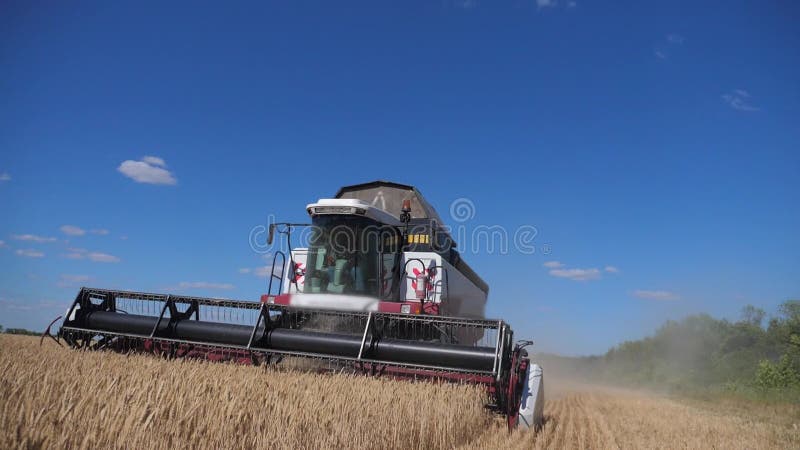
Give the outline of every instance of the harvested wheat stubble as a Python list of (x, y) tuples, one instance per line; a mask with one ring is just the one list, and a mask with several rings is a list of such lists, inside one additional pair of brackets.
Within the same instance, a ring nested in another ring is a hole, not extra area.
[[(800, 448), (800, 428), (796, 422), (798, 407), (791, 405), (783, 405), (774, 409), (785, 416), (753, 419), (751, 415), (721, 414), (714, 405), (706, 404), (702, 407), (657, 395), (618, 389), (584, 386), (572, 386), (566, 391), (548, 393), (552, 398), (545, 403), (545, 426), (535, 437), (521, 433), (505, 434), (499, 425), (468, 444), (464, 448), (520, 448), (549, 449), (553, 448), (632, 449), (778, 449)], [(772, 408), (762, 405), (763, 410)]]
[(528, 431), (508, 432), (502, 418), (484, 409), (487, 394), (478, 386), (406, 382), (349, 375), (325, 375), (296, 371), (182, 360), (167, 361), (152, 356), (86, 352), (63, 349), (50, 342), (39, 348), (38, 339), (0, 334), (0, 448), (388, 448), (800, 448), (800, 433), (792, 422), (748, 419), (745, 415), (731, 415), (651, 395), (580, 387), (558, 392), (549, 385), (545, 409), (546, 425), (537, 435)]

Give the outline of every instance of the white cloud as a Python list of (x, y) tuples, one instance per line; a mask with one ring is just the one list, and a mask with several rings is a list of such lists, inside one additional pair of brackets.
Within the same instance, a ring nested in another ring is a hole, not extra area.
[(6, 172), (2, 172), (1, 174), (0, 172), (0, 182), (10, 181), (12, 179), (10, 175)]
[(599, 269), (595, 268), (582, 269), (578, 268), (574, 268), (572, 269), (553, 269), (548, 272), (551, 276), (570, 279), (574, 281), (586, 281), (599, 279), (601, 276)]
[(30, 234), (25, 234), (21, 235), (12, 235), (11, 237), (16, 240), (25, 241), (35, 242), (40, 243), (55, 242), (57, 239), (54, 237), (46, 237)]
[(81, 285), (91, 279), (88, 275), (62, 275), (57, 283), (57, 286), (62, 287), (73, 287)]
[(79, 227), (71, 225), (64, 225), (60, 227), (60, 229), (64, 234), (71, 236), (82, 236), (86, 234), (85, 230)]
[(33, 258), (40, 258), (45, 256), (46, 255), (42, 252), (37, 250), (31, 249), (18, 249), (15, 253), (20, 256), (28, 257)]
[(658, 58), (664, 60), (668, 59), (670, 55), (676, 46), (682, 45), (685, 41), (684, 37), (678, 34), (673, 33), (667, 35), (664, 40), (662, 40), (656, 44), (654, 51), (654, 55)]
[(5, 241), (1, 240), (0, 241), (0, 248), (3, 247), (5, 247), (6, 243), (5, 245)]
[(177, 180), (171, 172), (166, 169), (166, 165), (163, 159), (151, 156), (146, 156), (141, 161), (127, 160), (121, 163), (117, 170), (126, 176), (137, 182), (141, 183), (161, 185), (173, 185), (177, 184)]
[(453, 5), (458, 8), (466, 9), (468, 10), (476, 8), (478, 5), (478, 0), (454, 0)]
[(666, 38), (669, 43), (679, 45), (684, 43), (686, 39), (682, 36), (677, 34), (668, 34)]
[(254, 275), (261, 278), (265, 278), (271, 275), (272, 271), (272, 265), (266, 265), (268, 266), (264, 266), (258, 267), (254, 269), (253, 270)]
[(68, 275), (64, 274), (66, 275), (61, 275), (61, 279), (65, 281), (76, 282), (84, 282), (89, 280), (91, 278), (87, 275)]
[(731, 108), (741, 111), (746, 111), (750, 112), (759, 110), (759, 108), (751, 104), (751, 95), (746, 90), (736, 89), (729, 93), (723, 94), (722, 98)]
[(65, 234), (71, 236), (83, 236), (88, 233), (96, 235), (108, 235), (110, 232), (106, 229), (94, 229), (86, 230), (74, 225), (64, 225), (59, 228)]
[(235, 286), (231, 284), (227, 283), (217, 283), (201, 281), (196, 282), (180, 282), (178, 286), (179, 289), (209, 289), (230, 290), (235, 288)]
[(32, 311), (36, 309), (36, 306), (33, 304), (28, 304), (20, 302), (15, 302), (10, 300), (4, 299), (0, 299), (0, 305), (3, 309), (19, 311)]
[(568, 268), (562, 263), (558, 261), (548, 261), (543, 264), (544, 267), (549, 269), (548, 274), (555, 277), (570, 279), (574, 281), (581, 281), (596, 280), (602, 278), (602, 273), (617, 273), (620, 271), (614, 266), (607, 265), (601, 270), (597, 268)]
[(162, 158), (151, 156), (143, 156), (142, 161), (149, 164), (153, 166), (166, 167), (166, 163), (165, 162)]
[(64, 302), (41, 301), (33, 303), (29, 302), (16, 301), (5, 298), (0, 298), (0, 308), (11, 310), (24, 311), (40, 311), (43, 309), (61, 309), (63, 312)]
[(117, 263), (121, 259), (113, 255), (108, 254), (99, 252), (90, 252), (86, 255), (88, 259), (94, 262), (111, 263)]
[(563, 2), (559, 0), (536, 0), (537, 9), (553, 8), (560, 7), (565, 7), (568, 9), (572, 9), (577, 7), (577, 2), (573, 0), (570, 0)]
[(121, 259), (113, 255), (101, 252), (91, 251), (81, 248), (68, 248), (69, 253), (65, 254), (64, 257), (70, 259), (87, 259), (94, 262), (107, 263), (117, 263), (121, 261)]
[(660, 290), (637, 290), (633, 292), (634, 296), (641, 299), (666, 301), (673, 300), (678, 300), (680, 297), (676, 294), (672, 292)]
[(241, 274), (251, 274), (257, 277), (262, 278), (267, 278), (272, 272), (272, 265), (268, 265), (264, 266), (260, 266), (252, 268), (241, 268), (237, 270)]

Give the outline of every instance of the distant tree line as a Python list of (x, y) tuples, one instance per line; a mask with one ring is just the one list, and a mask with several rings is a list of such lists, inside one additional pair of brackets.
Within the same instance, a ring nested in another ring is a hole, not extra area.
[(5, 329), (1, 324), (0, 326), (0, 333), (20, 335), (25, 335), (38, 336), (42, 334), (41, 332), (36, 332), (21, 328), (9, 328)]
[(743, 308), (740, 320), (734, 322), (714, 318), (706, 314), (692, 315), (678, 321), (668, 320), (653, 335), (644, 339), (624, 342), (609, 350), (605, 355), (579, 358), (543, 357), (548, 361), (597, 380), (630, 385), (654, 385), (671, 388), (719, 387), (730, 390), (748, 389), (754, 391), (791, 394), (792, 398), (800, 400), (800, 300), (790, 300), (779, 306), (778, 315), (766, 321), (766, 311), (750, 305)]

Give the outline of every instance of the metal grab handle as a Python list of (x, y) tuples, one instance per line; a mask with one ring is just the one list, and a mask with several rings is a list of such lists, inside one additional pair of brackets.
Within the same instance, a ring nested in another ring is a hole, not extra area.
[[(285, 270), (285, 263), (286, 259), (285, 254), (281, 251), (277, 251), (273, 258), (270, 277), (269, 280), (267, 292), (267, 296), (272, 295), (272, 284), (274, 279), (277, 278), (279, 281), (279, 290), (278, 294), (282, 293), (283, 278)], [(279, 255), (282, 259), (280, 267), (281, 272), (279, 276), (275, 274), (276, 262)]]
[[(440, 300), (443, 299), (449, 298), (449, 277), (448, 270), (443, 266), (439, 265), (435, 265), (428, 268), (428, 272), (437, 269), (441, 270), (443, 274), (442, 278), (434, 283), (433, 284), (435, 295), (435, 290), (436, 286), (442, 286), (445, 288), (440, 290)], [(446, 295), (444, 294), (446, 290)]]
[(427, 271), (425, 264), (420, 258), (409, 258), (404, 265), (404, 275), (409, 279), (415, 279), (415, 277), (410, 277), (407, 272), (408, 264), (414, 261), (418, 261), (421, 265), (422, 267), (422, 271), (425, 272)]

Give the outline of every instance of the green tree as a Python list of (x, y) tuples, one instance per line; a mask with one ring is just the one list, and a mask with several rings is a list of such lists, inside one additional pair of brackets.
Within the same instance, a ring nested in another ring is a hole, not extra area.
[(789, 354), (785, 354), (776, 362), (771, 362), (767, 360), (760, 361), (756, 376), (756, 383), (759, 387), (769, 389), (781, 388), (800, 387), (800, 374), (794, 368)]
[(752, 305), (746, 305), (742, 310), (741, 314), (742, 322), (755, 326), (760, 327), (762, 326), (762, 322), (766, 315), (765, 311)]

